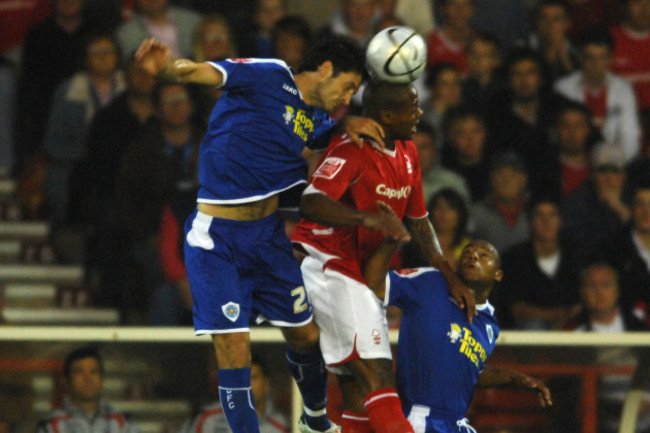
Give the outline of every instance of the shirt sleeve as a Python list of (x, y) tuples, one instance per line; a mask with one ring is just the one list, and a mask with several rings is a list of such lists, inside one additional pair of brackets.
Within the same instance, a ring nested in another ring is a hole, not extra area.
[(269, 78), (268, 74), (272, 74), (283, 71), (290, 76), (290, 71), (283, 61), (272, 59), (227, 59), (216, 62), (207, 62), (223, 74), (223, 84), (219, 87), (225, 90), (251, 88), (262, 85), (268, 85)]
[(352, 143), (342, 143), (329, 151), (313, 174), (309, 186), (308, 191), (318, 190), (334, 200), (338, 200), (345, 192), (349, 186), (355, 182), (360, 177), (362, 169), (361, 160), (358, 150)]
[(327, 113), (318, 110), (314, 116), (314, 128), (313, 138), (307, 142), (307, 147), (313, 150), (325, 150), (329, 144), (334, 132), (335, 120), (330, 117)]
[(448, 298), (448, 292), (446, 282), (439, 271), (433, 268), (418, 268), (416, 269), (405, 269), (389, 272), (389, 279), (387, 279), (386, 292), (387, 305), (392, 305), (400, 308), (403, 310), (413, 310), (419, 308), (425, 308), (432, 303), (440, 302), (444, 298)]

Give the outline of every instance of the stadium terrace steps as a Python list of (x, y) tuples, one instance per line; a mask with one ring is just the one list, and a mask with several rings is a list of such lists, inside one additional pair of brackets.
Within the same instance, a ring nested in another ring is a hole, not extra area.
[(39, 221), (0, 221), (0, 239), (6, 240), (9, 239), (38, 239), (45, 240), (49, 235), (50, 231), (50, 227), (48, 223)]
[(120, 320), (119, 311), (112, 309), (84, 308), (41, 308), (37, 309), (29, 308), (17, 308), (5, 307), (2, 312), (3, 319), (7, 322), (16, 325), (44, 325), (48, 324), (67, 325), (118, 325)]
[(81, 266), (59, 265), (25, 264), (10, 264), (0, 267), (0, 282), (42, 282), (71, 285), (78, 285), (82, 283), (83, 275), (83, 269)]

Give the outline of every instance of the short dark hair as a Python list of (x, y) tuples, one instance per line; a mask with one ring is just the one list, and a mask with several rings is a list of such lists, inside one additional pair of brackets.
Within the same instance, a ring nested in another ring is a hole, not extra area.
[(542, 9), (548, 7), (552, 7), (556, 6), (562, 8), (567, 16), (568, 17), (570, 10), (567, 1), (563, 0), (542, 0), (534, 7), (533, 17), (536, 22), (539, 18)]
[(285, 34), (301, 38), (308, 42), (311, 40), (311, 30), (306, 20), (299, 16), (295, 15), (289, 15), (282, 18), (276, 22), (272, 30), (271, 35), (272, 40), (276, 40), (280, 34)]
[(434, 65), (427, 73), (425, 81), (425, 86), (429, 88), (435, 86), (438, 79), (443, 72), (448, 71), (454, 71), (460, 73), (458, 68), (455, 64), (447, 62), (441, 62)]
[(575, 101), (569, 100), (565, 100), (560, 104), (555, 117), (555, 124), (558, 124), (561, 116), (566, 112), (577, 112), (581, 114), (586, 118), (588, 123), (591, 125), (592, 119), (592, 114), (588, 107), (584, 104)]
[(493, 45), (497, 50), (497, 51), (501, 52), (501, 43), (497, 35), (491, 32), (482, 30), (477, 30), (473, 35), (470, 40), (469, 46), (472, 42), (476, 41), (480, 41), (489, 44)]
[(535, 195), (527, 202), (525, 207), (528, 219), (532, 220), (534, 213), (538, 206), (544, 203), (551, 204), (557, 208), (561, 214), (561, 210), (560, 197), (556, 194), (549, 192), (546, 193)]
[(190, 98), (192, 96), (189, 88), (187, 84), (181, 82), (163, 81), (158, 81), (155, 85), (152, 91), (151, 96), (154, 107), (159, 107), (160, 105), (162, 92), (165, 88), (179, 86), (185, 88), (186, 92)]
[(487, 133), (487, 123), (485, 118), (479, 110), (473, 107), (466, 105), (462, 105), (451, 109), (446, 114), (443, 121), (443, 131), (444, 141), (448, 140), (449, 134), (452, 127), (459, 121), (463, 121), (469, 119), (475, 119), (482, 124)]
[(458, 223), (454, 235), (453, 244), (458, 245), (466, 234), (469, 217), (469, 211), (463, 198), (457, 191), (452, 188), (447, 187), (435, 192), (429, 199), (427, 205), (427, 209), (430, 215), (432, 214), (435, 203), (440, 199), (445, 199), (458, 214)]
[(543, 64), (542, 60), (539, 54), (534, 50), (530, 48), (526, 47), (515, 47), (510, 51), (506, 57), (504, 64), (504, 71), (507, 77), (510, 75), (512, 67), (521, 62), (526, 61), (531, 61), (535, 63), (541, 68)]
[(581, 52), (589, 45), (594, 45), (603, 46), (607, 47), (610, 52), (613, 52), (615, 48), (615, 42), (611, 33), (607, 30), (599, 28), (593, 28), (585, 31), (577, 38), (577, 46)]
[(80, 360), (88, 358), (92, 358), (96, 359), (99, 364), (100, 368), (100, 372), (103, 377), (104, 373), (104, 367), (102, 358), (97, 348), (93, 346), (85, 346), (72, 351), (66, 357), (64, 361), (64, 365), (63, 372), (66, 379), (70, 378), (72, 368), (72, 364)]
[(369, 75), (365, 66), (365, 53), (349, 38), (341, 36), (334, 36), (317, 40), (306, 52), (302, 62), (298, 69), (298, 72), (315, 71), (326, 61), (331, 61), (334, 69), (334, 75), (343, 72), (355, 72), (361, 75), (365, 81)]

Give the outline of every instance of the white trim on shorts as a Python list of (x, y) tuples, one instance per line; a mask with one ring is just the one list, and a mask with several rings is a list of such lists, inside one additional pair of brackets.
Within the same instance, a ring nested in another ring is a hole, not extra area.
[(260, 315), (255, 320), (257, 324), (264, 323), (262, 322), (267, 322), (274, 326), (279, 327), (299, 327), (304, 326), (313, 321), (313, 313), (308, 319), (302, 322), (296, 323), (287, 322), (283, 321), (275, 320), (270, 320)]
[(247, 328), (240, 328), (221, 330), (205, 330), (203, 329), (199, 330), (195, 330), (195, 335), (197, 336), (201, 335), (220, 334), (235, 333), (246, 332), (250, 332), (250, 327), (245, 327)]

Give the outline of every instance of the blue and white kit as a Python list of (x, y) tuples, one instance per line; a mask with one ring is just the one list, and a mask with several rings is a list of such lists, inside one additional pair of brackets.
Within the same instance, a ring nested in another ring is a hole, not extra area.
[(400, 308), (403, 313), (401, 321), (396, 361), (397, 365), (397, 388), (403, 404), (404, 411), (417, 433), (459, 432), (462, 427), (473, 432), (464, 417), (473, 397), (476, 383), (487, 360), (493, 351), (499, 334), (499, 330), (492, 305), (487, 302), (477, 306), (478, 315), (469, 323), (465, 310), (461, 309), (449, 295), (448, 286), (442, 274), (434, 268), (420, 268), (389, 272), (387, 279), (385, 302)]
[[(210, 64), (223, 74), (223, 92), (211, 115), (206, 135), (201, 145), (198, 167), (200, 187), (197, 202), (210, 204), (233, 205), (255, 202), (289, 190), (306, 182), (307, 166), (301, 155), (305, 146), (316, 148), (326, 146), (334, 123), (325, 112), (306, 104), (299, 92), (291, 71), (284, 62), (272, 59), (230, 59)], [(207, 334), (248, 331), (251, 319), (265, 320), (279, 326), (301, 326), (312, 320), (311, 306), (306, 296), (298, 263), (292, 254), (292, 247), (285, 234), (283, 221), (277, 212), (257, 221), (237, 221), (215, 218), (196, 211), (186, 221), (185, 263), (194, 301), (193, 309), (195, 334)]]

